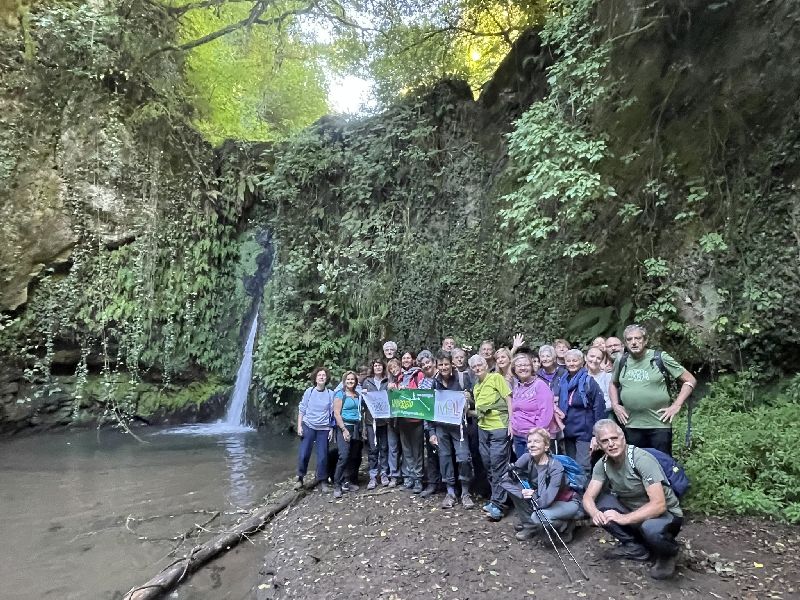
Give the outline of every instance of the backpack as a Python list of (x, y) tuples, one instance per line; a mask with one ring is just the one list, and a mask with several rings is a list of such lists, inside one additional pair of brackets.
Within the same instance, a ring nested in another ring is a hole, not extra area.
[[(652, 366), (656, 366), (663, 376), (668, 393), (670, 393), (674, 380), (665, 365), (662, 358), (662, 350), (656, 349), (653, 357), (650, 362)], [(691, 394), (686, 400), (687, 410), (687, 429), (685, 439), (685, 444), (686, 448), (691, 448), (692, 432), (692, 421), (693, 399)], [(629, 354), (626, 350), (619, 359), (619, 369), (614, 371), (618, 376), (612, 380), (618, 391), (621, 389), (619, 378), (622, 374), (623, 370), (626, 366)]]
[[(672, 488), (678, 498), (682, 497), (688, 490), (691, 484), (683, 466), (673, 458), (667, 454), (654, 448), (640, 448), (651, 454), (658, 462), (665, 476), (667, 485)], [(641, 477), (641, 473), (636, 469), (633, 458), (636, 447), (628, 444), (627, 453), (627, 460), (633, 471), (637, 476)], [(606, 468), (607, 457), (603, 457), (603, 461), (604, 471)]]
[(587, 483), (584, 469), (573, 459), (567, 455), (553, 454), (551, 458), (558, 460), (563, 466), (568, 482), (570, 489), (580, 494), (584, 492)]

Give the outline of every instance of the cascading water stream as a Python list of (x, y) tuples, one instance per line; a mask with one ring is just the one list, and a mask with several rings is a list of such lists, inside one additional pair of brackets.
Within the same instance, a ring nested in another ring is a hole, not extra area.
[(233, 394), (232, 392), (224, 419), (212, 424), (194, 425), (188, 425), (163, 431), (160, 433), (171, 434), (208, 435), (234, 434), (256, 430), (246, 424), (246, 410), (247, 398), (252, 375), (253, 353), (258, 323), (258, 312), (257, 310), (251, 325), (236, 379)]
[(235, 426), (246, 427), (246, 403), (251, 380), (253, 359), (253, 352), (258, 320), (258, 311), (256, 311), (249, 333), (238, 372), (233, 393), (231, 397), (223, 423), (229, 426)]

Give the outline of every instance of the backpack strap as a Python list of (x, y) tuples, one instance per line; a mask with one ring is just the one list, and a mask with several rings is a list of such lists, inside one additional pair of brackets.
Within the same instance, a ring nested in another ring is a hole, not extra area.
[(662, 355), (662, 351), (659, 349), (655, 349), (653, 358), (650, 361), (652, 365), (656, 366), (664, 378), (667, 389), (669, 390), (673, 382), (673, 378), (669, 371), (666, 367), (663, 361)]
[(626, 366), (629, 354), (627, 351), (624, 351), (620, 357), (617, 367), (614, 369), (612, 381), (615, 386), (619, 389), (621, 388), (620, 379)]
[(641, 475), (635, 465), (634, 458), (634, 454), (635, 446), (628, 444), (626, 451), (627, 460), (632, 470), (637, 476), (641, 478)]
[[(641, 479), (642, 475), (636, 467), (633, 460), (633, 455), (634, 451), (637, 447), (630, 445), (628, 447), (628, 460), (631, 467), (635, 474)], [(664, 480), (661, 482), (668, 487), (673, 487), (669, 479), (668, 475), (662, 466), (660, 462), (656, 459), (661, 469), (664, 474)]]

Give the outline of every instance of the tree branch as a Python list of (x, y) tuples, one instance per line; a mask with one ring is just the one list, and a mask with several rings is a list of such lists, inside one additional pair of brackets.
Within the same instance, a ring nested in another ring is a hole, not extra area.
[[(173, 44), (159, 48), (155, 50), (143, 58), (142, 63), (147, 62), (155, 56), (164, 52), (177, 51), (186, 51), (211, 42), (235, 31), (255, 25), (267, 26), (272, 25), (280, 25), (291, 17), (312, 13), (318, 6), (319, 0), (314, 0), (302, 8), (288, 10), (275, 17), (264, 19), (260, 18), (272, 4), (271, 0), (259, 0), (255, 4), (246, 18), (221, 28), (197, 39), (178, 45)], [(221, 3), (216, 0), (210, 0), (206, 2), (193, 3), (193, 8), (206, 8)], [(252, 0), (226, 0), (238, 2), (247, 2)]]
[(204, 0), (206, 1), (193, 2), (179, 6), (167, 6), (166, 10), (170, 15), (177, 16), (181, 16), (192, 10), (205, 8), (218, 7), (230, 3), (237, 3), (252, 2), (252, 0)]

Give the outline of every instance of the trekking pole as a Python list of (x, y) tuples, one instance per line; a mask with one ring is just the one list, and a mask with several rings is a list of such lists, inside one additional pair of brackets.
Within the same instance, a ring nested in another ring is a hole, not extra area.
[[(529, 499), (531, 506), (556, 553), (561, 563), (570, 582), (573, 581), (571, 574), (565, 563), (563, 558), (550, 532), (550, 528), (563, 546), (571, 559), (576, 565), (585, 579), (589, 581), (589, 578), (555, 527), (547, 516), (539, 506), (533, 497)], [(523, 489), (530, 489), (519, 476), (514, 469), (510, 469), (510, 471)]]
[(549, 525), (553, 532), (562, 544), (573, 562), (574, 562), (585, 579), (589, 581), (589, 577), (585, 572), (577, 560), (552, 523), (547, 515), (538, 506), (535, 499), (531, 498), (531, 502), (535, 509), (539, 509), (538, 519), (543, 520)]

